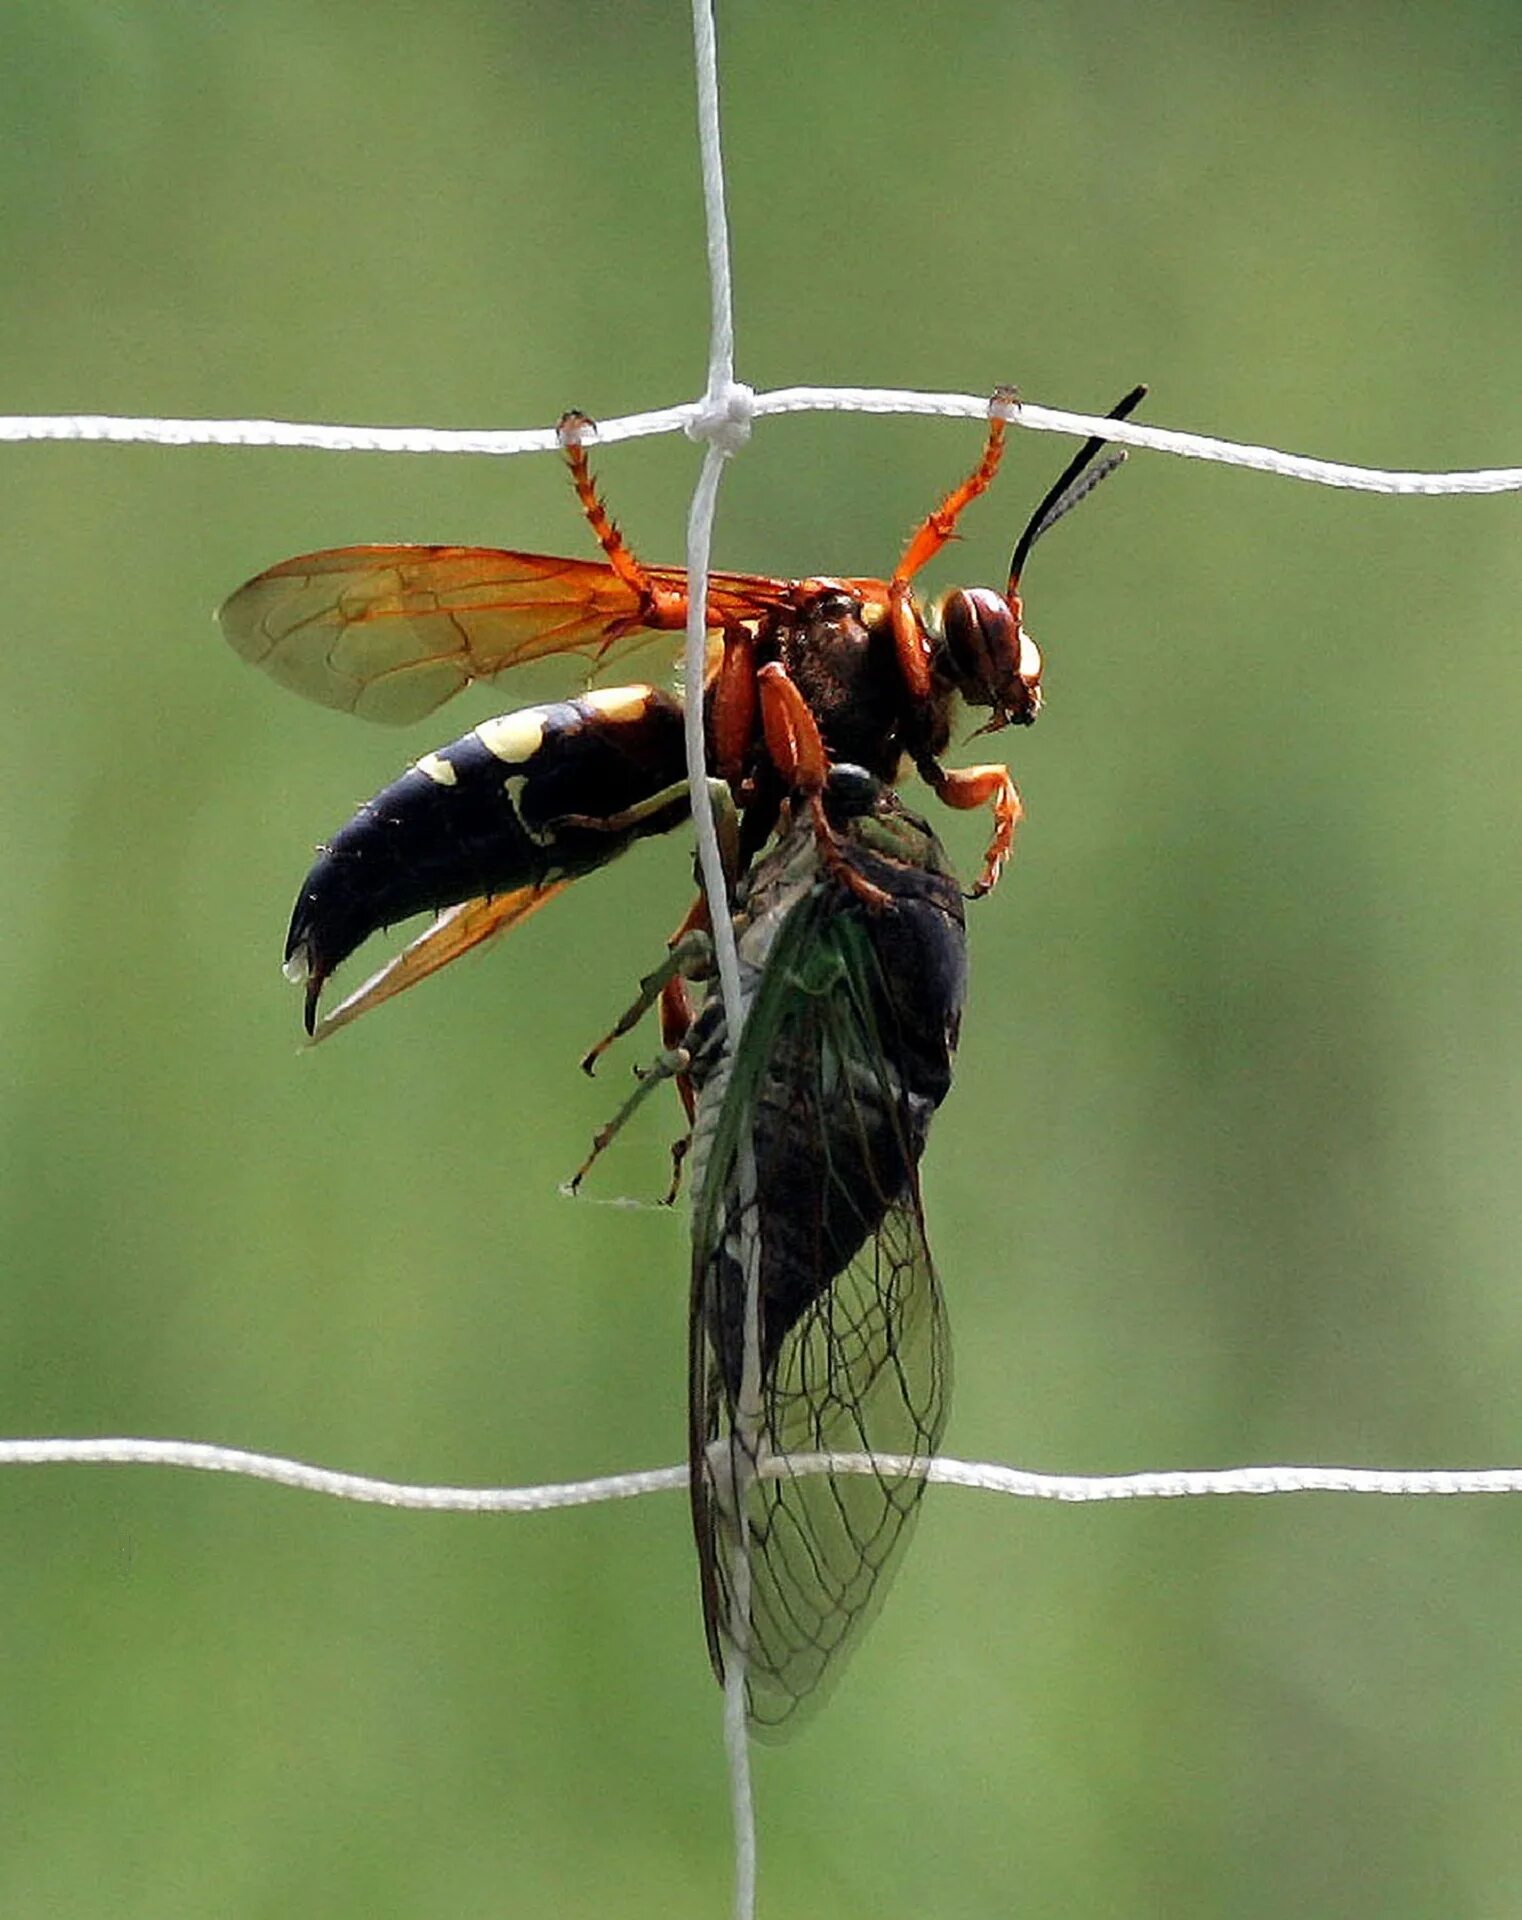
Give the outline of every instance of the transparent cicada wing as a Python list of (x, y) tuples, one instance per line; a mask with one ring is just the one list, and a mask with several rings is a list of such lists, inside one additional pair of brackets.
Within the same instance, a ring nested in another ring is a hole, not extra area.
[[(726, 1644), (744, 1649), (751, 1725), (761, 1734), (788, 1732), (820, 1697), (873, 1612), (908, 1535), (946, 1416), (950, 1380), (949, 1333), (926, 1234), (917, 1169), (932, 1112), (947, 1088), (963, 983), (960, 900), (914, 868), (915, 891), (900, 890), (904, 869), (875, 861), (869, 876), (894, 894), (890, 908), (873, 911), (837, 885), (820, 884), (790, 909), (773, 943), (736, 1051), (704, 1093), (720, 1102), (710, 1141), (703, 1140), (695, 1225), (690, 1377), (692, 1493), (709, 1649), (721, 1674)], [(809, 1455), (871, 1455), (870, 1472), (810, 1471)], [(757, 1271), (758, 1320), (747, 1344), (744, 1305), (747, 1262)]]

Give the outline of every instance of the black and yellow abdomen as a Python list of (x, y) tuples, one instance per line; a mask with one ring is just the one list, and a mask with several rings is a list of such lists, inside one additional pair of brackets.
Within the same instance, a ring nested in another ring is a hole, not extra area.
[(672, 696), (647, 686), (604, 690), (494, 718), (420, 760), (363, 806), (321, 851), (302, 886), (291, 920), (285, 955), (287, 973), (308, 983), (309, 1011), (323, 982), (372, 933), (423, 911), (573, 878), (602, 866), (641, 836), (671, 829), (690, 811), (685, 781), (682, 707)]

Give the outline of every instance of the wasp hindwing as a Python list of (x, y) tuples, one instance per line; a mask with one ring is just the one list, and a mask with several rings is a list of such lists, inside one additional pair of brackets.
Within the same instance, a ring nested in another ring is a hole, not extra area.
[[(746, 1015), (737, 1049), (726, 1051), (722, 1006), (712, 990), (692, 1034), (692, 1076), (698, 1095), (693, 1144), (694, 1246), (690, 1348), (691, 1485), (709, 1650), (722, 1676), (725, 1643), (744, 1652), (751, 1723), (760, 1732), (788, 1730), (862, 1629), (905, 1540), (944, 1421), (949, 1385), (949, 1339), (923, 1218), (918, 1172), (932, 1114), (948, 1090), (967, 976), (962, 895), (933, 832), (860, 768), (833, 768), (825, 798), (843, 859), (890, 898), (887, 907), (870, 906), (830, 871), (806, 816), (758, 863), (742, 888), (736, 921)], [(874, 1456), (870, 1472), (788, 1472), (785, 1459), (826, 1452)], [(747, 1343), (746, 1266), (756, 1275), (754, 1334)]]

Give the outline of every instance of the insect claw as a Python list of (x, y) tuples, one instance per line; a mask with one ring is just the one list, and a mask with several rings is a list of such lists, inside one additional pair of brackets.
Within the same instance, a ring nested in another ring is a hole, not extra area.
[(988, 412), (990, 417), (1010, 422), (1019, 411), (1022, 404), (1019, 388), (1012, 384), (1001, 384), (994, 389), (989, 402)]
[(690, 1130), (677, 1139), (672, 1145), (671, 1154), (672, 1171), (670, 1184), (661, 1204), (667, 1207), (674, 1206), (679, 1194), (684, 1166), (692, 1143), (692, 1135)]

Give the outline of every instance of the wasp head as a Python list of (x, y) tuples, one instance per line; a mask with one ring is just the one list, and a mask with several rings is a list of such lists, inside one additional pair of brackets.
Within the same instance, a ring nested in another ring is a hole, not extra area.
[(1042, 662), (1039, 650), (1022, 626), (1019, 596), (1013, 590), (1006, 596), (988, 588), (966, 588), (949, 591), (934, 609), (929, 624), (935, 646), (935, 673), (972, 706), (992, 709), (984, 730), (994, 731), (1007, 725), (1029, 725), (1040, 711)]
[[(942, 684), (959, 693), (969, 705), (991, 709), (990, 718), (978, 731), (991, 732), (1008, 725), (1029, 725), (1040, 711), (1042, 662), (1039, 650), (1023, 629), (1019, 588), (1027, 558), (1034, 544), (1127, 458), (1123, 446), (1105, 453), (1106, 438), (1097, 435), (1087, 440), (1032, 513), (1014, 549), (1005, 593), (985, 588), (958, 589), (946, 594), (926, 624), (932, 640), (934, 669)], [(1138, 385), (1110, 410), (1110, 419), (1125, 419), (1145, 395), (1146, 387)]]

